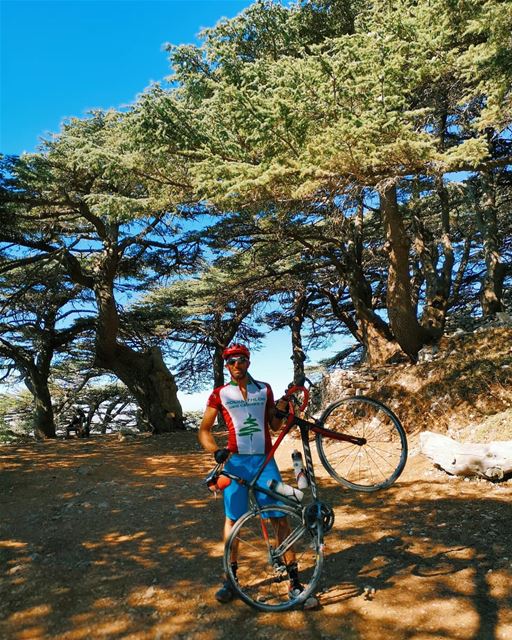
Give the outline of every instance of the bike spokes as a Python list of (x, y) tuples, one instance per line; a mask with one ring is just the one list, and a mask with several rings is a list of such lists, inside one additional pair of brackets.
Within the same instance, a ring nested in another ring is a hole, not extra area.
[(365, 439), (363, 445), (353, 444), (318, 434), (316, 440), (321, 462), (333, 478), (350, 488), (363, 491), (372, 491), (390, 486), (401, 473), (405, 465), (407, 453), (407, 444), (404, 430), (397, 418), (387, 407), (372, 399), (359, 396), (341, 400), (329, 406), (322, 416), (321, 420), (326, 428), (337, 433), (341, 433)]
[[(225, 559), (231, 557), (231, 553), (236, 549), (238, 568), (236, 578), (236, 589), (244, 601), (257, 608), (268, 611), (284, 610), (296, 605), (289, 599), (289, 578), (286, 565), (296, 561), (299, 567), (300, 578), (306, 588), (306, 596), (312, 592), (319, 578), (322, 561), (322, 553), (317, 534), (304, 527), (300, 514), (288, 507), (279, 507), (281, 514), (286, 516), (287, 528), (285, 536), (278, 540), (279, 525), (274, 517), (276, 507), (245, 515), (236, 523), (226, 545)], [(230, 569), (228, 564), (227, 569), (229, 574)]]

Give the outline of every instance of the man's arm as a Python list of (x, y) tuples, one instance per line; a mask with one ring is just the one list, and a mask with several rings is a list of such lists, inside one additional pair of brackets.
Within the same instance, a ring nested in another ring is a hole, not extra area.
[(208, 406), (205, 411), (199, 428), (198, 439), (202, 447), (207, 451), (213, 453), (219, 449), (219, 448), (211, 431), (215, 423), (217, 417), (218, 411), (216, 408)]

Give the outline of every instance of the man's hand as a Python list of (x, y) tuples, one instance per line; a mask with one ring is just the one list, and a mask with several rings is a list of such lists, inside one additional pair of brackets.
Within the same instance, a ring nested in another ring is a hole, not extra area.
[(283, 395), (276, 403), (276, 408), (281, 411), (286, 411), (288, 407), (288, 399), (284, 396)]
[(284, 413), (288, 413), (288, 409), (289, 403), (287, 398), (286, 397), (282, 397), (276, 402), (275, 407), (277, 411)]
[(275, 407), (272, 419), (270, 423), (270, 427), (273, 432), (277, 432), (282, 426), (284, 420), (288, 413), (288, 402), (285, 398), (281, 398), (275, 403)]
[(217, 464), (221, 464), (225, 462), (229, 456), (230, 455), (230, 451), (228, 449), (224, 448), (225, 449), (217, 449), (214, 453), (214, 458)]

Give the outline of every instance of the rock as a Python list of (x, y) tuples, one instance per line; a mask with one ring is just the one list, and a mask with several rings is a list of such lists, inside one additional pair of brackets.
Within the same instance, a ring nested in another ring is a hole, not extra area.
[(508, 326), (512, 325), (512, 316), (510, 313), (504, 312), (497, 312), (496, 314), (496, 318), (497, 324), (501, 325), (502, 326)]
[(26, 567), (23, 565), (17, 565), (13, 567), (8, 571), (9, 576), (10, 575), (12, 575), (18, 573), (24, 569)]
[(144, 599), (150, 599), (155, 593), (155, 588), (154, 586), (150, 586), (144, 593), (142, 597)]
[(448, 473), (460, 476), (478, 476), (491, 480), (502, 480), (504, 475), (512, 472), (512, 441), (495, 441), (488, 443), (462, 443), (440, 434), (427, 431), (420, 434), (420, 451)]
[(86, 476), (92, 474), (93, 470), (91, 466), (85, 465), (79, 466), (76, 472), (80, 475)]

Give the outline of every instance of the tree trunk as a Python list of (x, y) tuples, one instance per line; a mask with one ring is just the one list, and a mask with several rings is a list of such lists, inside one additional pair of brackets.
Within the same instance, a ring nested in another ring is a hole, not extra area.
[(107, 429), (110, 425), (113, 419), (112, 413), (117, 403), (117, 399), (108, 405), (104, 416), (101, 423), (100, 432), (102, 435), (106, 435)]
[(346, 241), (345, 262), (339, 262), (334, 253), (330, 253), (330, 257), (339, 274), (341, 280), (347, 284), (349, 295), (355, 311), (355, 320), (340, 306), (335, 296), (327, 289), (323, 289), (324, 294), (329, 298), (334, 315), (344, 323), (352, 334), (364, 347), (364, 359), (372, 366), (382, 365), (400, 350), (386, 321), (377, 314), (374, 308), (372, 289), (365, 276), (362, 266), (363, 234), (363, 207), (362, 202), (352, 224), (352, 236)]
[(56, 437), (53, 407), (50, 393), (47, 382), (35, 368), (29, 372), (29, 377), (25, 378), (25, 383), (34, 398), (34, 414), (33, 418), (34, 434), (37, 439), (48, 439)]
[(225, 368), (224, 360), (222, 356), (224, 350), (231, 342), (234, 338), (243, 321), (252, 310), (252, 304), (244, 300), (238, 302), (231, 318), (225, 319), (225, 312), (216, 313), (212, 325), (213, 331), (211, 335), (214, 341), (215, 347), (213, 357), (213, 376), (214, 388), (223, 386), (225, 382)]
[(423, 432), (420, 436), (420, 451), (438, 465), (450, 474), (464, 476), (478, 476), (493, 480), (500, 480), (512, 472), (512, 441), (497, 441), (486, 444), (482, 443), (460, 443), (446, 436), (431, 432)]
[[(449, 196), (442, 176), (436, 176), (435, 181), (435, 188), (439, 200), (442, 237), (438, 248), (436, 237), (430, 238), (429, 247), (426, 247), (424, 252), (419, 251), (423, 264), (423, 270), (426, 285), (425, 302), (421, 318), (421, 324), (432, 337), (437, 338), (441, 337), (444, 332), (446, 318), (452, 286), (453, 270), (455, 263), (455, 257), (451, 237), (450, 209)], [(448, 134), (448, 103), (443, 98), (440, 108), (437, 127), (438, 145), (439, 150), (442, 154), (446, 149)], [(439, 271), (438, 265), (440, 250), (443, 255), (443, 265)], [(425, 234), (421, 225), (420, 234), (420, 241), (425, 241)], [(421, 194), (418, 189), (417, 198), (421, 201)]]
[(302, 328), (306, 311), (308, 306), (307, 297), (305, 291), (296, 291), (294, 297), (294, 312), (290, 322), (291, 337), (292, 345), (293, 379), (293, 383), (300, 386), (304, 385), (305, 377), (304, 363), (306, 359), (302, 344)]
[(389, 338), (387, 334), (382, 332), (378, 324), (362, 319), (360, 322), (360, 326), (363, 337), (364, 353), (364, 359), (371, 367), (380, 366), (386, 363), (391, 359), (399, 354), (405, 357), (397, 342)]
[(100, 401), (93, 402), (93, 403), (89, 405), (88, 410), (85, 421), (86, 426), (89, 430), (91, 429), (93, 417), (101, 403), (101, 399)]
[(224, 385), (225, 378), (224, 373), (224, 360), (222, 354), (224, 350), (223, 346), (215, 348), (213, 358), (213, 370), (214, 388), (216, 388)]
[[(137, 352), (127, 346), (117, 342), (119, 320), (114, 298), (112, 280), (108, 279), (96, 283), (95, 290), (99, 310), (96, 340), (96, 354), (95, 365), (113, 372), (127, 387), (135, 398), (153, 433), (161, 433), (184, 429), (182, 409), (177, 396), (177, 387), (173, 377), (164, 362), (160, 349), (155, 347), (142, 352)], [(110, 269), (114, 274), (116, 269)]]
[(358, 321), (358, 336), (364, 347), (364, 360), (371, 366), (378, 366), (383, 364), (400, 352), (400, 347), (396, 341), (390, 328), (386, 321), (380, 317), (374, 308), (373, 294), (371, 286), (366, 277), (362, 265), (364, 240), (364, 209), (362, 196), (357, 212), (353, 222), (353, 236), (347, 244), (347, 270), (349, 291)]
[(412, 302), (412, 292), (409, 268), (409, 242), (400, 212), (398, 208), (396, 186), (392, 185), (385, 188), (380, 195), (381, 210), (388, 247), (389, 262), (388, 269), (387, 308), (390, 325), (397, 342), (405, 353), (415, 360), (428, 335), (418, 322), (414, 306)]
[[(453, 247), (451, 240), (450, 218), (448, 193), (441, 177), (436, 180), (436, 188), (440, 202), (442, 234), (439, 248), (436, 240), (429, 231), (425, 229), (422, 222), (419, 218), (415, 218), (415, 225), (416, 237), (415, 244), (422, 263), (422, 270), (425, 281), (425, 302), (421, 318), (421, 325), (432, 337), (437, 338), (443, 336), (452, 283), (453, 269), (455, 262)], [(442, 269), (438, 268), (440, 250), (443, 255)]]
[(144, 352), (136, 352), (124, 345), (117, 344), (111, 360), (97, 354), (95, 365), (113, 372), (122, 381), (134, 396), (146, 420), (155, 434), (180, 430), (184, 429), (182, 408), (177, 397), (177, 387), (171, 374), (165, 364), (159, 348), (154, 347)]
[(53, 355), (53, 333), (51, 330), (40, 334), (39, 349), (35, 358), (28, 350), (16, 347), (4, 339), (0, 339), (0, 353), (13, 360), (23, 375), (25, 385), (34, 398), (34, 411), (33, 420), (34, 434), (37, 439), (47, 439), (56, 437), (53, 405), (48, 383), (50, 366)]
[(478, 226), (482, 236), (484, 256), (486, 269), (481, 285), (480, 298), (483, 315), (487, 317), (504, 310), (502, 299), (505, 268), (500, 253), (500, 244), (494, 190), (491, 175), (482, 175), (483, 191), (481, 206), (477, 199), (476, 217)]

